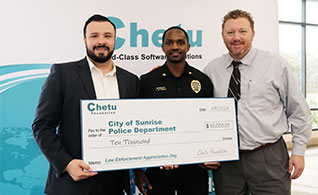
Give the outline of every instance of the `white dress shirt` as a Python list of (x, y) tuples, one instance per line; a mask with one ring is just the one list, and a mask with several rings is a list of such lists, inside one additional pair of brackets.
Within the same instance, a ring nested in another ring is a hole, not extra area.
[[(238, 124), (240, 143), (240, 149), (249, 150), (259, 147), (261, 144), (272, 143), (278, 140), (289, 129), (288, 122), (291, 126), (291, 130), (293, 137), (293, 149), (292, 153), (295, 155), (304, 155), (306, 146), (311, 136), (312, 128), (312, 115), (295, 77), (286, 60), (276, 54), (252, 48), (249, 52), (241, 61), (242, 63), (239, 68), (241, 75), (241, 98), (238, 102)], [(212, 81), (215, 97), (227, 97), (229, 83), (233, 68), (231, 65), (233, 59), (228, 53), (213, 60), (204, 68), (203, 72), (209, 76)]]
[(91, 72), (93, 82), (96, 96), (97, 99), (119, 99), (119, 91), (116, 73), (116, 67), (113, 63), (113, 69), (109, 73), (105, 74), (92, 63), (88, 57), (87, 58), (87, 59)]

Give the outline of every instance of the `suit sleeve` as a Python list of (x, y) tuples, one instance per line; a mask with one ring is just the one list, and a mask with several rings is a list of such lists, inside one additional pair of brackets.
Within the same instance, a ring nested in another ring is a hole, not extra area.
[(59, 177), (64, 171), (68, 163), (73, 159), (66, 151), (56, 130), (59, 125), (63, 110), (63, 103), (64, 99), (62, 87), (62, 80), (60, 72), (58, 65), (53, 65), (50, 73), (43, 86), (36, 112), (34, 121), (32, 125), (33, 134), (36, 142), (43, 153), (48, 160), (51, 166), (54, 170), (57, 177)]

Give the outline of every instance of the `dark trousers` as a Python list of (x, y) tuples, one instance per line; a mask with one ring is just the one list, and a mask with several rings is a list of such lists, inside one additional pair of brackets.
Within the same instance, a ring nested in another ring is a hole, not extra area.
[(148, 195), (175, 195), (176, 190), (178, 195), (208, 195), (208, 175), (207, 170), (203, 169), (198, 165), (182, 165), (178, 168), (171, 170), (162, 170), (159, 168), (149, 168), (146, 170), (146, 174), (153, 188), (152, 190), (148, 190)]
[(240, 152), (240, 160), (238, 161), (222, 162), (220, 167), (215, 171), (213, 171), (214, 185), (215, 185), (216, 195), (290, 195), (291, 184), (290, 175), (288, 172), (289, 158), (288, 152), (284, 140), (281, 138), (275, 143), (260, 150), (248, 152)]
[(97, 175), (93, 177), (96, 177), (91, 188), (89, 195), (122, 195), (124, 194), (124, 190), (125, 178), (123, 173), (118, 171), (119, 172), (114, 171), (112, 172), (101, 172)]

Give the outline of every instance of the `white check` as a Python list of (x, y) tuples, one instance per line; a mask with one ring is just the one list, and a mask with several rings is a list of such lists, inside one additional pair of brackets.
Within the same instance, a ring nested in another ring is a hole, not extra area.
[(81, 100), (82, 128), (82, 139), (83, 159), (95, 171), (100, 171), (159, 166), (166, 164), (173, 164), (177, 165), (198, 163), (216, 161), (238, 160), (238, 144), (234, 100), (230, 98), (187, 98), (185, 99), (130, 99), (108, 100)]

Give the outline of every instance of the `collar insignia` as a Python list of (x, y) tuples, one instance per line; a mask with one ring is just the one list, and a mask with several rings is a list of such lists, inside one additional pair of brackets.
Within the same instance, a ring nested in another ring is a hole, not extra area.
[(166, 91), (167, 90), (165, 86), (160, 86), (162, 87), (156, 87), (155, 90), (156, 92), (161, 91)]

